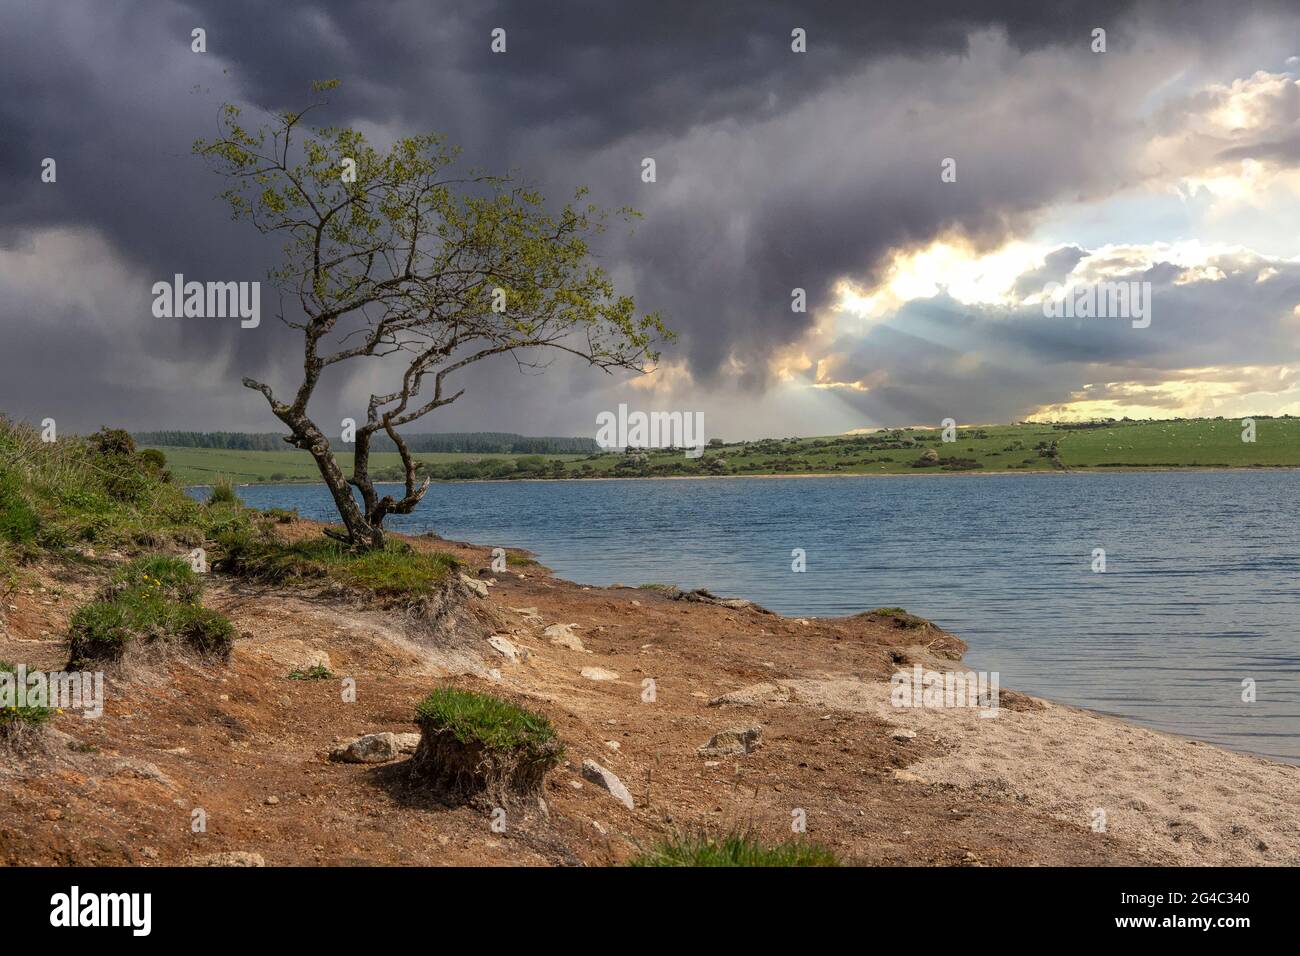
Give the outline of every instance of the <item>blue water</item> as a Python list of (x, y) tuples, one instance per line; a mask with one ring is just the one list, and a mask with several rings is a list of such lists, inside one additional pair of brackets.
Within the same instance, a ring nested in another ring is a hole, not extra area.
[[(1158, 728), (1300, 764), (1300, 472), (1271, 471), (1077, 475), (932, 476), (464, 483), (435, 485), (415, 514), (388, 519), (394, 530), (531, 549), (561, 577), (588, 584), (663, 582), (749, 598), (785, 615), (840, 616), (883, 605), (904, 607), (963, 637), (971, 647), (965, 660), (976, 669), (1000, 672), (1003, 686), (1114, 714)], [(332, 504), (323, 485), (253, 485), (238, 490), (250, 506), (297, 508), (305, 518), (332, 519)], [(793, 548), (807, 552), (807, 572), (791, 572)], [(1106, 549), (1106, 573), (1092, 572), (1094, 548)], [(1242, 680), (1256, 681), (1257, 701), (1242, 702)]]

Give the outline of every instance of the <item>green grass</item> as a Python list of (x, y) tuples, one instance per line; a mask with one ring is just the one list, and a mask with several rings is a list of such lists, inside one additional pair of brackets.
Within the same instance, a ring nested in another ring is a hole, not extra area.
[(1072, 430), (1061, 440), (1062, 457), (1072, 468), (1224, 467), (1300, 466), (1300, 418), (1256, 418), (1256, 439), (1254, 443), (1243, 442), (1241, 418), (1157, 421), (1141, 423), (1113, 423), (1102, 427)]
[(226, 505), (237, 504), (239, 500), (233, 485), (227, 477), (220, 477), (214, 482), (207, 499), (207, 505)]
[(115, 574), (93, 601), (76, 610), (69, 621), (71, 663), (78, 667), (91, 662), (121, 660), (134, 641), (176, 641), (206, 657), (225, 658), (234, 640), (234, 627), (224, 614), (201, 606), (202, 580), (184, 560), (163, 556), (136, 558)]
[[(53, 709), (44, 706), (16, 705), (0, 706), (0, 736), (4, 736), (9, 728), (16, 725), (39, 726), (49, 721), (55, 713)], [(16, 666), (7, 662), (0, 661), (0, 672), (12, 674), (16, 673)]]
[(265, 531), (239, 531), (220, 536), (217, 541), (218, 555), (214, 561), (215, 569), (241, 577), (271, 584), (317, 584), (329, 581), (385, 596), (418, 597), (429, 593), (452, 572), (461, 566), (451, 554), (417, 552), (404, 543), (393, 541), (382, 551), (354, 552), (342, 543), (324, 537), (286, 542)]
[(301, 681), (317, 681), (333, 679), (335, 675), (327, 667), (317, 664), (305, 669), (294, 669), (288, 673), (287, 679)]
[(484, 694), (452, 688), (441, 688), (432, 692), (416, 706), (417, 720), (425, 731), (448, 731), (462, 744), (477, 743), (489, 750), (519, 753), (525, 758), (542, 759), (558, 764), (563, 757), (563, 748), (554, 749), (555, 733), (548, 719), (509, 702)]
[(218, 532), (254, 525), (257, 516), (237, 503), (204, 506), (190, 498), (167, 470), (165, 458), (152, 450), (134, 451), (127, 433), (105, 430), (88, 437), (70, 436), (47, 442), (37, 428), (0, 417), (0, 578), (13, 578), (24, 563), (46, 552), (72, 557), (87, 548), (113, 548), (128, 551), (192, 548)]
[[(178, 482), (188, 485), (210, 485), (222, 477), (237, 483), (283, 482), (320, 482), (320, 474), (309, 453), (301, 450), (264, 451), (157, 446), (166, 456), (169, 467)], [(450, 470), (468, 465), (512, 465), (520, 459), (539, 458), (548, 465), (553, 461), (568, 462), (582, 459), (577, 455), (553, 455), (533, 456), (487, 453), (417, 453), (412, 457), (436, 470)], [(375, 452), (370, 457), (370, 468), (376, 479), (401, 480), (403, 466), (397, 452)], [(345, 473), (352, 473), (352, 453), (343, 451), (338, 453), (338, 460)]]
[(861, 616), (871, 617), (875, 616), (891, 618), (899, 628), (906, 629), (927, 629), (933, 626), (930, 621), (912, 614), (901, 607), (882, 607), (864, 612)]
[[(847, 435), (763, 440), (710, 446), (701, 459), (687, 459), (681, 451), (651, 451), (638, 460), (618, 454), (531, 456), (446, 454), (416, 456), (430, 465), (430, 474), (438, 480), (478, 479), (810, 474), (917, 474), (963, 472), (1049, 472), (1061, 469), (1092, 470), (1217, 467), (1300, 467), (1300, 418), (1256, 418), (1256, 442), (1241, 442), (1241, 419), (1210, 419), (1107, 422), (1089, 426), (1036, 423), (961, 427), (954, 442), (942, 442), (939, 428), (905, 428)], [(249, 452), (213, 449), (167, 449), (170, 467), (185, 481), (210, 482), (216, 474), (242, 481), (261, 481), (282, 472), (293, 480), (319, 481), (315, 466), (305, 451)], [(372, 455), (379, 470), (396, 468), (396, 455)], [(935, 464), (916, 465), (927, 450), (939, 456)], [(350, 455), (340, 455), (340, 465), (350, 471)]]
[(755, 837), (742, 833), (733, 833), (720, 836), (699, 833), (674, 836), (657, 844), (648, 851), (630, 860), (628, 865), (636, 867), (833, 867), (841, 865), (834, 852), (817, 844), (792, 840), (777, 844), (765, 844)]

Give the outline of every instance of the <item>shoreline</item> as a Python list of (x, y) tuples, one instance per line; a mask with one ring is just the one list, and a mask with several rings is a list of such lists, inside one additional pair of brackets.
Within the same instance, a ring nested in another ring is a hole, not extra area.
[[(591, 476), (568, 478), (440, 479), (432, 481), (430, 485), (469, 484), (556, 483), (618, 481), (686, 481), (742, 479), (857, 478), (905, 478), (1004, 477), (1038, 475), (1058, 477), (1085, 475), (1149, 473), (1231, 473), (1300, 472), (1300, 466), (1159, 466), (1087, 467), (1074, 469), (978, 470), (949, 471), (922, 469), (912, 472), (832, 472), (729, 475), (613, 476)], [(234, 482), (236, 487), (278, 487), (324, 485), (319, 479), (256, 482)], [(212, 487), (212, 483), (188, 483), (180, 486), (187, 489)], [(376, 485), (403, 485), (400, 480), (376, 481)]]

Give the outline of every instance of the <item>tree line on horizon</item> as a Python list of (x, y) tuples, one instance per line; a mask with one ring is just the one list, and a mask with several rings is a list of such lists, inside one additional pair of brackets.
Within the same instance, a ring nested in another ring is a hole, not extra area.
[[(496, 432), (468, 432), (464, 433), (429, 433), (408, 435), (403, 437), (411, 453), (521, 454), (528, 455), (559, 454), (593, 454), (601, 451), (594, 438), (545, 436), (535, 437)], [(283, 451), (288, 447), (283, 433), (166, 431), (133, 432), (134, 440), (140, 445), (255, 451)], [(371, 451), (392, 453), (398, 449), (388, 436), (380, 434), (371, 439)]]

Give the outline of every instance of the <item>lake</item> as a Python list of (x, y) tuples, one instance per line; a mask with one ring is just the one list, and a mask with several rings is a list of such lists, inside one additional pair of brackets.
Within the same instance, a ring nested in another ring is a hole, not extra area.
[[(785, 615), (841, 616), (880, 606), (899, 606), (934, 621), (967, 641), (971, 668), (1000, 672), (1002, 686), (1129, 718), (1142, 724), (1300, 764), (1300, 473), (1292, 471), (1218, 472), (452, 483), (433, 486), (416, 514), (388, 519), (394, 530), (532, 550), (561, 577), (591, 585), (666, 583), (751, 599)], [(251, 485), (237, 490), (251, 506), (295, 508), (306, 518), (333, 520), (333, 506), (323, 485)], [(805, 551), (807, 572), (792, 572), (792, 549)], [(1243, 680), (1255, 681), (1257, 701), (1242, 702)], [(1094, 572), (1094, 548), (1105, 550), (1105, 573)]]

